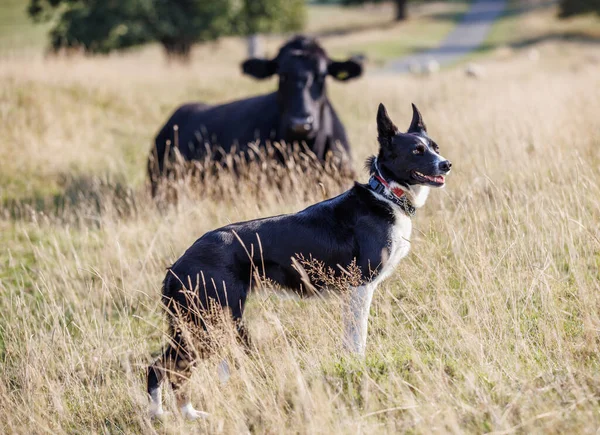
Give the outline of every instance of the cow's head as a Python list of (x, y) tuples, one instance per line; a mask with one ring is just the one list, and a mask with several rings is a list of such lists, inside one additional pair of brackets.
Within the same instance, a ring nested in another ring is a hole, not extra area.
[(281, 123), (279, 132), (287, 141), (300, 140), (309, 140), (315, 137), (320, 128), (321, 111), (326, 100), (326, 91), (325, 82), (326, 76), (330, 75), (338, 80), (343, 81), (358, 77), (362, 74), (362, 64), (352, 59), (342, 62), (331, 61), (323, 49), (313, 38), (302, 36), (296, 36), (285, 44), (274, 59), (249, 59), (242, 63), (243, 72), (258, 79), (268, 78), (275, 74), (279, 75), (279, 83), (278, 94), (281, 111)]

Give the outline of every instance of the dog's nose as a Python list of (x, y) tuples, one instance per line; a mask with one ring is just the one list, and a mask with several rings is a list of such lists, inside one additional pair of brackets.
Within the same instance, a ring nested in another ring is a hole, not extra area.
[(313, 127), (314, 118), (310, 115), (306, 116), (300, 117), (292, 117), (290, 120), (290, 129), (297, 133), (306, 133), (311, 131)]
[(445, 161), (440, 162), (439, 167), (440, 170), (446, 172), (450, 171), (452, 164), (450, 161), (447, 160)]

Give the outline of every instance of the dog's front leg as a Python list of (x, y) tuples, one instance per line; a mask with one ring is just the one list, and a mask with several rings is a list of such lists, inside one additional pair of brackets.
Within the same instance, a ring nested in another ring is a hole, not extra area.
[(359, 355), (363, 356), (365, 352), (367, 335), (369, 312), (373, 294), (375, 289), (374, 285), (369, 284), (357, 287), (351, 287), (349, 293), (344, 315), (344, 347), (349, 351)]

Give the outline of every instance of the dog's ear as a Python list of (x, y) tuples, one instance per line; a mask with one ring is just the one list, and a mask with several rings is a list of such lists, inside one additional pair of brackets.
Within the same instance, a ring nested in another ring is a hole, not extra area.
[(378, 140), (382, 146), (388, 145), (390, 142), (392, 137), (399, 133), (398, 128), (394, 124), (389, 117), (385, 107), (381, 102), (378, 107), (377, 118)]
[(416, 133), (421, 134), (427, 132), (426, 127), (421, 114), (415, 104), (413, 102), (412, 107), (413, 111), (413, 115), (411, 123), (407, 133)]
[(243, 73), (251, 76), (258, 79), (264, 79), (269, 77), (276, 73), (277, 69), (277, 62), (274, 60), (260, 59), (256, 58), (248, 59), (242, 63), (242, 69)]

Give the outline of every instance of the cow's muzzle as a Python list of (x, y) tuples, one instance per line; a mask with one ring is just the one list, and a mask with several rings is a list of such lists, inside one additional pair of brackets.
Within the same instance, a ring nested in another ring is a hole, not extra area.
[(314, 119), (312, 115), (309, 115), (304, 117), (294, 117), (290, 118), (289, 129), (293, 132), (297, 134), (307, 134), (313, 131), (314, 123)]

